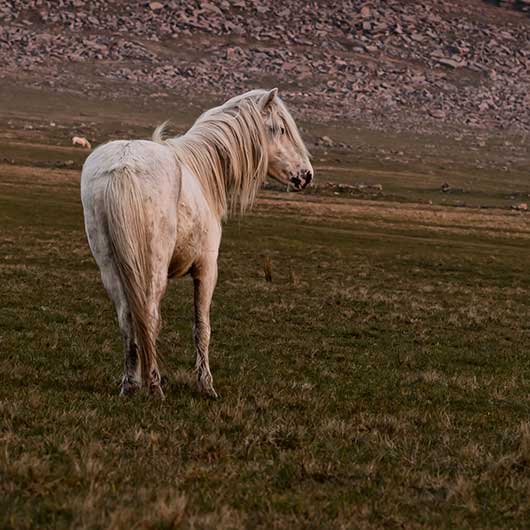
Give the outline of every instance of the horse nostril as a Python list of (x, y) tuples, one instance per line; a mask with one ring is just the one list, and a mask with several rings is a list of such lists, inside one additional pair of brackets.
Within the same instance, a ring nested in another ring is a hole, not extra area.
[(306, 171), (305, 174), (305, 180), (308, 185), (312, 180), (313, 176), (311, 172), (312, 171)]
[(301, 179), (297, 176), (292, 176), (290, 180), (293, 185), (297, 188), (299, 188), (301, 185)]

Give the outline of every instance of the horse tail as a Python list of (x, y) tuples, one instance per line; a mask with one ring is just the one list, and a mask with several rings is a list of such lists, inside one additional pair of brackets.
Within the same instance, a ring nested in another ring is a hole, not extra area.
[(125, 297), (131, 313), (132, 329), (137, 344), (143, 385), (148, 385), (150, 372), (157, 361), (157, 356), (153, 325), (153, 318), (149, 311), (148, 298), (151, 277), (149, 236), (147, 228), (145, 211), (138, 179), (131, 168), (123, 167), (110, 172), (108, 181), (104, 193), (104, 206), (106, 214), (111, 248), (121, 281)]

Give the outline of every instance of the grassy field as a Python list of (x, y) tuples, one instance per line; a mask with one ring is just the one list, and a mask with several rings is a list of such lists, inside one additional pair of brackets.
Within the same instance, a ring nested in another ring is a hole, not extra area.
[[(117, 323), (85, 241), (78, 188), (78, 170), (0, 165), (0, 353), (0, 528), (163, 528), (228, 529), (251, 528), (524, 528), (530, 519), (530, 302), (530, 217), (510, 210), (483, 210), (287, 194), (265, 193), (251, 216), (227, 224), (220, 259), (220, 277), (213, 308), (212, 370), (222, 399), (212, 403), (195, 393), (193, 370), (191, 281), (173, 281), (163, 306), (164, 323), (159, 346), (169, 384), (163, 404), (140, 396), (130, 400), (118, 398), (122, 356)], [(264, 281), (264, 261), (272, 262), (272, 282)]]

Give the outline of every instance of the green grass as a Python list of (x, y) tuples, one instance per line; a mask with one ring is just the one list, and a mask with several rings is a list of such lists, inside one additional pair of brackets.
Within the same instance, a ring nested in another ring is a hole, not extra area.
[[(129, 400), (118, 398), (122, 353), (116, 321), (85, 240), (77, 186), (72, 176), (56, 181), (54, 171), (15, 176), (4, 167), (0, 176), (0, 282), (2, 289), (0, 336), (0, 528), (8, 528), (470, 528), (524, 528), (530, 517), (530, 364), (528, 356), (530, 334), (529, 217), (497, 211), (485, 213), (450, 209), (420, 209), (381, 202), (375, 203), (270, 194), (253, 215), (226, 225), (221, 252), (219, 281), (212, 310), (212, 370), (221, 399), (213, 403), (200, 397), (194, 389), (191, 280), (173, 281), (163, 304), (164, 323), (159, 343), (170, 382), (165, 403), (139, 396)], [(265, 257), (271, 259), (273, 282), (264, 280)]]

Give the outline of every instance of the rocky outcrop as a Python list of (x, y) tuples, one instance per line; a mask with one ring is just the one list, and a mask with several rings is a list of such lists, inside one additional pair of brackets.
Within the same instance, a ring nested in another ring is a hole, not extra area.
[(32, 83), (50, 85), (60, 90), (67, 86), (103, 94), (105, 82), (119, 81), (125, 92), (151, 90), (157, 97), (223, 92), (223, 97), (257, 86), (280, 85), (285, 96), (296, 101), (297, 111), (316, 120), (350, 119), (367, 121), (371, 126), (411, 130), (443, 126), (530, 130), (530, 18), (522, 10), (528, 9), (528, 1), (497, 2), (517, 10), (503, 9), (482, 1), (426, 0), (420, 3), (393, 0), (347, 0), (343, 2), (286, 0), (277, 5), (265, 0), (224, 0), (207, 2), (172, 0), (142, 3), (74, 0), (10, 0), (0, 5), (0, 53), (4, 59), (0, 69), (0, 76), (35, 75)]

